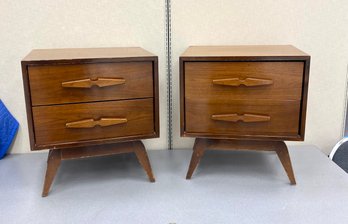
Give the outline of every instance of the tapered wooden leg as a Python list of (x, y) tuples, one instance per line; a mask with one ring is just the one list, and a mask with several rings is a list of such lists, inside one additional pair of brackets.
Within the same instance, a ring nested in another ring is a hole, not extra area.
[(153, 175), (149, 159), (145, 148), (142, 142), (141, 141), (137, 141), (133, 143), (134, 145), (134, 151), (140, 164), (141, 164), (143, 168), (146, 172), (150, 181), (151, 182), (155, 182), (155, 179)]
[(286, 145), (283, 141), (281, 145), (280, 143), (276, 150), (276, 152), (287, 174), (291, 184), (294, 185), (296, 184), (296, 182), (292, 167), (290, 158), (288, 150)]
[(207, 143), (205, 139), (201, 139), (197, 138), (196, 137), (193, 149), (193, 151), (189, 167), (186, 177), (186, 179), (191, 179), (193, 173), (197, 166), (200, 161), (201, 158), (204, 154), (205, 148), (206, 150)]
[(61, 162), (61, 150), (50, 150), (48, 157), (47, 163), (47, 167), (46, 172), (44, 183), (42, 195), (42, 197), (46, 197), (48, 194), (50, 190), (50, 188)]
[(286, 144), (282, 141), (268, 141), (246, 140), (238, 140), (218, 139), (196, 138), (195, 143), (193, 148), (193, 152), (191, 160), (187, 174), (186, 179), (190, 179), (200, 160), (206, 150), (245, 150), (268, 151), (272, 151), (276, 152), (287, 174), (291, 184), (295, 185), (296, 183), (295, 177), (293, 171), (289, 154)]

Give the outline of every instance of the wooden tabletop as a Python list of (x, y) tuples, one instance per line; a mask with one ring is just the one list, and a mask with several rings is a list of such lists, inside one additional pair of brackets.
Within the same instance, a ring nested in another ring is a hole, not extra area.
[(290, 56), (308, 56), (307, 54), (291, 45), (237, 45), (233, 46), (190, 46), (180, 57), (252, 57), (256, 56), (269, 57), (281, 56), (285, 57)]
[(39, 61), (62, 60), (85, 59), (97, 59), (104, 58), (102, 59), (115, 58), (123, 58), (146, 57), (154, 57), (155, 55), (139, 47), (115, 47), (111, 48), (77, 48), (55, 49), (36, 49), (31, 51), (22, 61)]

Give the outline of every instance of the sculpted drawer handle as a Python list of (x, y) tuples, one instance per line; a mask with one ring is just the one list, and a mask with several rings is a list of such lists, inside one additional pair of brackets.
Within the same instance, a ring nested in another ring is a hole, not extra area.
[(67, 88), (91, 88), (92, 86), (105, 87), (109, 86), (120, 85), (125, 83), (125, 79), (121, 78), (98, 78), (95, 80), (93, 80), (89, 78), (89, 79), (76, 80), (72, 81), (63, 82), (62, 85), (62, 87)]
[(72, 122), (66, 123), (66, 127), (69, 128), (92, 128), (96, 126), (100, 126), (103, 127), (115, 125), (120, 124), (127, 123), (127, 119), (125, 118), (101, 118), (100, 120), (88, 119)]
[(229, 78), (225, 79), (219, 79), (213, 80), (213, 84), (217, 85), (232, 86), (238, 86), (242, 85), (247, 86), (262, 86), (269, 85), (273, 84), (273, 80), (262, 79), (254, 78), (248, 78), (244, 79), (236, 78)]
[(222, 114), (220, 115), (212, 115), (212, 117), (210, 117), (214, 120), (221, 121), (233, 122), (237, 122), (240, 121), (248, 123), (253, 122), (263, 122), (270, 121), (270, 116), (266, 115), (248, 114), (241, 114), (243, 115), (235, 114)]

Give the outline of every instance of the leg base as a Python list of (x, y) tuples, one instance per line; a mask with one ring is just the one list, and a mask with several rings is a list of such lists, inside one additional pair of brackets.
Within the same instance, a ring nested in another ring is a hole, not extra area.
[(296, 183), (295, 177), (293, 171), (289, 154), (286, 144), (282, 141), (272, 141), (240, 140), (232, 140), (214, 139), (196, 138), (194, 145), (193, 150), (192, 156), (187, 174), (185, 179), (191, 179), (192, 175), (198, 164), (200, 160), (204, 154), (205, 150), (249, 150), (268, 151), (272, 151), (276, 152), (292, 185), (295, 185)]
[(62, 160), (67, 160), (84, 158), (117, 154), (126, 153), (135, 153), (139, 162), (148, 175), (150, 182), (155, 182), (150, 163), (145, 147), (141, 141), (133, 141), (131, 142), (127, 142), (112, 144), (96, 146), (73, 148), (62, 149), (50, 150), (48, 157), (46, 174), (43, 188), (42, 197), (46, 197), (48, 194), (54, 178)]

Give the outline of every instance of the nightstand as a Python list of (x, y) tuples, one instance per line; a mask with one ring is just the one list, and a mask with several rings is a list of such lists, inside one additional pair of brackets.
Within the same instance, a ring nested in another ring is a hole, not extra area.
[(151, 182), (155, 181), (146, 151), (141, 139), (154, 138), (159, 136), (158, 74), (158, 57), (140, 48), (90, 48), (88, 49), (58, 49), (34, 50), (22, 60), (22, 66), (31, 150), (50, 149), (44, 186), (42, 195), (47, 196), (51, 185), (61, 160), (134, 152), (148, 175)]
[(307, 54), (290, 45), (279, 46), (204, 46), (190, 47), (180, 56), (181, 132), (182, 137), (196, 137), (191, 161), (186, 179), (190, 179), (205, 150), (211, 149), (226, 150), (258, 150), (275, 151), (283, 165), (292, 185), (296, 183), (287, 147), (283, 141), (304, 141), (310, 58)]

